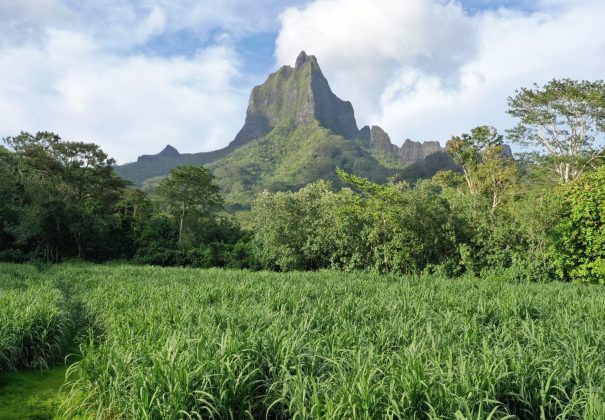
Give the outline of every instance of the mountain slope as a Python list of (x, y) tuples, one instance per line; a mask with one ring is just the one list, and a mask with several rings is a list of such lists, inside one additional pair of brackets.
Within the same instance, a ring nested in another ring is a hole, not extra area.
[(140, 156), (136, 162), (116, 167), (117, 173), (139, 185), (151, 185), (177, 165), (206, 165), (215, 173), (231, 208), (246, 208), (259, 190), (268, 189), (273, 191), (297, 189), (319, 179), (335, 179), (335, 168), (340, 167), (355, 174), (380, 182), (394, 175), (408, 179), (406, 167), (415, 161), (417, 166), (430, 154), (441, 149), (437, 142), (421, 143), (407, 141), (401, 148), (392, 144), (388, 135), (377, 126), (358, 129), (351, 103), (340, 99), (333, 93), (314, 56), (301, 52), (294, 67), (284, 66), (270, 75), (265, 82), (252, 90), (243, 127), (227, 147), (211, 152), (192, 154), (181, 154), (169, 145), (160, 154)]
[(180, 154), (175, 148), (176, 154), (164, 154), (163, 151), (156, 155), (142, 155), (134, 162), (114, 167), (117, 174), (139, 186), (143, 185), (145, 180), (156, 177), (166, 175), (173, 168), (180, 165), (205, 165), (227, 155), (233, 148), (228, 147), (214, 151), (191, 154)]
[(323, 127), (317, 121), (300, 127), (286, 126), (277, 127), (266, 136), (238, 149), (226, 157), (207, 165), (218, 178), (218, 183), (225, 192), (227, 204), (234, 208), (246, 208), (257, 192), (266, 189), (272, 191), (296, 190), (309, 183), (321, 179), (337, 181), (335, 170), (338, 166), (348, 171), (378, 181), (383, 181), (395, 174), (395, 170), (380, 164), (361, 139), (347, 139)]

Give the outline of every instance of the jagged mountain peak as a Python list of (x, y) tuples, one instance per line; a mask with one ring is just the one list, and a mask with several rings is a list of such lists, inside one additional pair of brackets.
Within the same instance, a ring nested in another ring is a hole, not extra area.
[(177, 149), (172, 146), (168, 144), (165, 147), (159, 154), (161, 156), (179, 156), (180, 154)]
[(334, 133), (350, 139), (357, 137), (359, 133), (355, 120), (353, 108), (350, 102), (344, 101), (337, 97), (332, 91), (322, 72), (315, 56), (302, 51), (298, 56), (295, 63), (295, 67), (284, 66), (270, 75), (262, 85), (254, 87), (251, 93), (244, 125), (230, 145), (235, 146), (240, 146), (254, 139), (265, 136), (276, 127), (281, 126), (299, 127), (311, 124), (317, 121), (319, 125), (330, 130)]
[(392, 144), (389, 135), (379, 126), (376, 125), (372, 126), (364, 126), (360, 131), (360, 135), (364, 140), (368, 141), (371, 146), (379, 150), (392, 153), (396, 151), (396, 146)]
[(305, 51), (301, 51), (297, 57), (295, 63), (295, 68), (301, 68), (305, 63), (310, 62), (317, 64), (317, 60), (315, 56), (313, 55), (307, 55)]
[(396, 149), (396, 154), (405, 162), (417, 162), (422, 160), (434, 153), (443, 151), (443, 149), (438, 141), (430, 141), (418, 142), (406, 139), (400, 147)]
[(330, 179), (336, 181), (335, 168), (340, 167), (355, 174), (380, 182), (397, 173), (404, 179), (415, 179), (415, 173), (431, 176), (431, 171), (421, 171), (422, 163), (406, 169), (408, 164), (421, 161), (433, 152), (441, 150), (439, 144), (404, 143), (401, 147), (392, 144), (388, 134), (379, 126), (367, 126), (358, 130), (352, 104), (337, 97), (324, 76), (316, 57), (301, 51), (293, 66), (286, 65), (269, 75), (265, 81), (252, 89), (243, 126), (229, 146), (210, 152), (181, 154), (169, 144), (158, 155), (141, 155), (137, 161), (116, 168), (119, 174), (141, 185), (155, 177), (166, 175), (174, 166), (206, 164), (217, 176), (229, 202), (234, 203), (250, 203), (255, 193), (264, 188), (274, 191), (296, 189), (318, 179)]

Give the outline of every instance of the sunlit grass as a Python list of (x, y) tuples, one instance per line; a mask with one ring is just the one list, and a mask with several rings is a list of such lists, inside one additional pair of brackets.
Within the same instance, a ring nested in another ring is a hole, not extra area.
[(6, 420), (11, 419), (15, 420), (30, 419), (53, 419), (61, 403), (60, 388), (64, 384), (66, 368), (60, 366), (42, 372), (26, 370), (21, 370), (14, 372), (6, 372), (0, 376), (0, 420)]
[(43, 285), (34, 285), (28, 286), (23, 283), (16, 284), (14, 288), (5, 284), (3, 288), (0, 279), (0, 373), (7, 370), (13, 370), (20, 367), (29, 367), (37, 369), (45, 369), (48, 364), (61, 356), (71, 335), (72, 323), (66, 305), (65, 297), (58, 289)]
[(476, 279), (402, 278), (332, 272), (278, 274), (237, 271), (152, 268), (123, 266), (64, 265), (51, 269), (42, 277), (68, 291), (72, 300), (83, 304), (78, 316), (88, 318), (80, 349), (83, 358), (68, 369), (67, 400), (60, 409), (68, 415), (85, 413), (105, 418), (180, 418), (184, 417), (253, 418), (490, 418), (605, 418), (605, 288), (564, 284), (512, 284), (503, 279), (484, 281)]

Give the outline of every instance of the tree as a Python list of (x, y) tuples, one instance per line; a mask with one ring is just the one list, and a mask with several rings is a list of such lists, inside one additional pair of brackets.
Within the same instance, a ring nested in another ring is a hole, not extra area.
[(456, 262), (457, 257), (456, 235), (454, 229), (456, 215), (452, 213), (448, 203), (435, 185), (427, 181), (421, 181), (412, 187), (406, 183), (392, 183), (384, 185), (376, 184), (366, 179), (338, 170), (337, 172), (342, 181), (350, 185), (361, 194), (361, 199), (355, 203), (357, 208), (354, 213), (359, 214), (364, 222), (356, 240), (365, 245), (365, 255), (360, 261), (368, 261), (376, 271), (387, 272), (411, 273), (420, 271), (431, 265)]
[(557, 191), (557, 197), (562, 203), (560, 216), (553, 233), (552, 252), (557, 274), (563, 280), (568, 280), (580, 282), (605, 284), (605, 166), (601, 166), (597, 170), (561, 187)]
[(595, 147), (605, 128), (605, 83), (601, 81), (592, 82), (586, 81), (579, 82), (568, 79), (553, 80), (541, 87), (534, 83), (534, 89), (524, 88), (516, 91), (514, 96), (508, 98), (509, 114), (520, 119), (519, 124), (509, 132), (509, 136), (513, 141), (522, 145), (536, 147), (547, 152), (550, 161), (554, 166), (554, 170), (561, 182), (566, 183), (576, 178), (599, 157), (603, 156), (602, 151)]
[(155, 210), (151, 201), (143, 191), (136, 188), (132, 187), (123, 190), (120, 200), (115, 204), (114, 217), (117, 234), (120, 238), (120, 253), (125, 257), (131, 259), (136, 253), (137, 249), (140, 245), (139, 241), (153, 219)]
[(96, 144), (64, 141), (57, 135), (49, 132), (39, 132), (34, 135), (23, 132), (17, 136), (5, 138), (4, 142), (13, 150), (14, 184), (19, 193), (15, 198), (16, 218), (8, 229), (15, 238), (17, 244), (26, 245), (37, 254), (39, 250), (48, 261), (60, 261), (63, 255), (82, 257), (85, 252), (94, 257), (111, 252), (112, 247), (109, 242), (113, 222), (112, 217), (113, 208), (127, 182), (116, 176), (113, 169), (114, 160), (109, 158)]
[(463, 133), (459, 136), (452, 137), (446, 144), (446, 152), (451, 156), (455, 163), (462, 168), (464, 178), (467, 184), (469, 190), (472, 194), (477, 191), (477, 185), (476, 172), (481, 161), (481, 152), (496, 146), (501, 146), (503, 138), (495, 128), (487, 126), (480, 126), (472, 129), (470, 134)]
[(478, 189), (484, 194), (491, 197), (491, 207), (490, 214), (493, 217), (497, 207), (501, 204), (502, 199), (504, 195), (515, 183), (518, 177), (518, 170), (516, 164), (512, 157), (505, 155), (502, 145), (494, 145), (483, 148), (480, 153), (481, 157), (481, 162), (477, 168), (477, 179)]
[(451, 213), (446, 201), (439, 194), (439, 190), (425, 182), (419, 182), (414, 188), (405, 183), (380, 185), (337, 169), (339, 179), (353, 187), (334, 192), (329, 183), (322, 181), (310, 184), (296, 192), (260, 193), (253, 206), (255, 241), (260, 262), (266, 268), (283, 270), (302, 269), (335, 268), (349, 270), (375, 270), (381, 272), (413, 273), (430, 266), (458, 259)]
[(260, 193), (254, 203), (252, 209), (254, 220), (255, 241), (258, 250), (257, 255), (264, 267), (283, 270), (328, 268), (331, 263), (331, 256), (342, 237), (333, 230), (339, 226), (335, 219), (337, 207), (346, 207), (346, 203), (342, 201), (346, 194), (333, 192), (331, 184), (326, 180), (309, 184), (296, 192), (280, 192), (272, 193), (265, 191)]
[(220, 208), (223, 203), (223, 199), (220, 193), (220, 189), (215, 183), (215, 177), (208, 169), (202, 166), (197, 167), (193, 166), (178, 166), (170, 172), (168, 176), (162, 180), (154, 191), (154, 195), (159, 198), (160, 202), (177, 216), (179, 221), (178, 238), (178, 244), (182, 246), (183, 238), (184, 222), (187, 215), (193, 210), (205, 214), (210, 213)]
[(10, 231), (11, 225), (15, 224), (18, 216), (17, 209), (20, 191), (16, 181), (16, 155), (0, 145), (0, 253), (3, 254), (15, 255), (21, 252), (14, 247), (15, 238)]

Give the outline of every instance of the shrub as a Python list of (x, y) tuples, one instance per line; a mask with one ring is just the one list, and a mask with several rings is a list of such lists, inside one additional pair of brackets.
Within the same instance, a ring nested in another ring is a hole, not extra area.
[(561, 218), (554, 231), (551, 250), (557, 274), (561, 279), (587, 283), (596, 283), (605, 284), (605, 165), (575, 181), (561, 186), (557, 192), (563, 202)]

